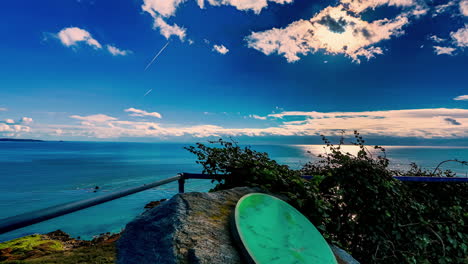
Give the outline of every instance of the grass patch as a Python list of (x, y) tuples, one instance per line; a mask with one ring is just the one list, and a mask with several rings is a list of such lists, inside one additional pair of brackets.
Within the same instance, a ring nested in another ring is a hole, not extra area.
[(41, 235), (31, 235), (29, 236), (23, 237), (5, 242), (0, 244), (0, 250), (3, 249), (10, 248), (14, 251), (29, 251), (34, 249), (43, 245), (47, 245), (50, 250), (63, 250), (63, 246), (61, 242), (53, 240), (43, 240)]

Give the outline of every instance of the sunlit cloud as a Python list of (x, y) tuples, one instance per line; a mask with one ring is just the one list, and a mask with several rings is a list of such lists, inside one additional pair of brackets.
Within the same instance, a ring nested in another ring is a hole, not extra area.
[(129, 108), (124, 110), (125, 112), (129, 112), (131, 114), (129, 114), (130, 116), (139, 117), (149, 116), (150, 117), (155, 117), (161, 119), (162, 117), (162, 115), (160, 113), (156, 112), (149, 112), (142, 110), (133, 108)]
[(186, 1), (187, 0), (144, 0), (143, 2), (142, 9), (147, 12), (151, 14), (152, 16), (156, 16), (159, 15), (165, 17), (169, 17), (174, 15), (178, 6), (182, 3)]
[(29, 124), (33, 122), (33, 119), (28, 117), (23, 117), (21, 118), (19, 123), (25, 124)]
[(131, 51), (127, 50), (122, 50), (114, 46), (110, 45), (106, 45), (108, 52), (110, 53), (114, 56), (125, 56), (131, 53)]
[[(213, 6), (229, 5), (234, 7), (239, 10), (244, 11), (252, 11), (256, 14), (260, 14), (261, 11), (268, 6), (269, 2), (275, 3), (278, 4), (289, 4), (293, 2), (293, 0), (207, 0), (208, 3)], [(204, 8), (204, 0), (198, 0), (198, 4), (200, 8)]]
[(154, 28), (160, 30), (160, 34), (164, 36), (167, 40), (168, 39), (172, 36), (176, 36), (177, 37), (183, 42), (186, 36), (186, 29), (177, 25), (177, 24), (170, 25), (160, 17), (158, 16), (154, 18)]
[[(59, 33), (53, 35), (57, 37), (65, 47), (74, 47), (79, 45), (77, 44), (83, 43), (96, 49), (102, 49), (102, 44), (91, 35), (91, 33), (86, 30), (76, 27), (63, 28)], [(105, 45), (108, 52), (114, 56), (126, 56), (132, 52), (128, 50), (122, 50), (114, 45)]]
[(223, 55), (227, 54), (229, 51), (230, 50), (223, 45), (214, 45), (213, 47), (213, 51), (215, 51)]
[(462, 48), (468, 47), (468, 24), (464, 24), (466, 25), (462, 28), (461, 28), (455, 32), (453, 32), (450, 34), (453, 40), (455, 45)]
[(76, 27), (68, 27), (70, 28), (65, 28), (60, 31), (57, 35), (57, 37), (61, 40), (62, 44), (68, 47), (72, 46), (76, 46), (79, 43), (84, 43), (97, 49), (101, 49), (102, 45), (95, 39), (92, 36), (89, 32), (83, 29)]
[(33, 123), (32, 122), (32, 118), (22, 117), (17, 123), (14, 119), (8, 118), (2, 121), (0, 121), (0, 136), (2, 137), (6, 136), (7, 137), (17, 137), (22, 135), (31, 131), (29, 124)]
[(363, 20), (360, 15), (362, 11), (382, 5), (413, 6), (413, 1), (346, 1), (336, 6), (329, 6), (308, 20), (299, 20), (283, 28), (275, 28), (260, 32), (254, 32), (246, 38), (249, 47), (258, 50), (267, 55), (277, 54), (285, 57), (288, 62), (295, 62), (301, 58), (298, 56), (322, 51), (327, 54), (342, 54), (350, 58), (355, 62), (359, 63), (362, 58), (370, 59), (384, 52), (381, 48), (374, 45), (380, 42), (404, 34), (403, 27), (410, 23), (410, 18), (415, 15), (410, 12), (404, 12), (391, 19), (381, 19), (370, 22)]
[(447, 3), (435, 6), (433, 15), (431, 16), (435, 17), (446, 12), (456, 6), (456, 1), (449, 1)]
[(97, 114), (95, 115), (84, 116), (74, 115), (70, 116), (70, 118), (76, 119), (88, 122), (99, 123), (111, 121), (116, 120), (118, 119), (116, 118), (102, 114)]
[(460, 0), (459, 6), (461, 14), (465, 16), (468, 16), (468, 0), (462, 0), (461, 2)]
[[(95, 138), (114, 138), (125, 137), (162, 138), (188, 136), (197, 138), (215, 136), (250, 136), (254, 137), (271, 136), (316, 136), (322, 134), (329, 136), (340, 135), (342, 130), (350, 131), (357, 130), (363, 135), (377, 136), (430, 138), (468, 138), (468, 109), (454, 109), (438, 108), (436, 109), (423, 109), (355, 112), (316, 112), (286, 111), (261, 117), (260, 120), (268, 117), (279, 119), (280, 125), (260, 128), (256, 127), (232, 128), (211, 124), (203, 124), (190, 126), (173, 124), (169, 125), (148, 121), (132, 121), (119, 119), (102, 114), (87, 116), (70, 116), (81, 122), (76, 125), (48, 125), (35, 127), (35, 133), (42, 132), (51, 135), (57, 135), (56, 131), (60, 128), (60, 136)], [(290, 121), (290, 116), (297, 120)]]
[(413, 0), (342, 0), (341, 3), (347, 6), (349, 10), (355, 13), (360, 13), (368, 9), (374, 9), (377, 7), (385, 5), (399, 7), (408, 7), (417, 6), (417, 1)]
[(266, 120), (267, 118), (267, 117), (256, 115), (249, 115), (250, 118), (252, 118), (260, 120)]
[[(184, 41), (186, 34), (186, 28), (180, 26), (176, 24), (170, 24), (166, 21), (173, 16), (175, 16), (175, 14), (180, 5), (188, 1), (186, 0), (143, 0), (142, 10), (150, 14), (154, 20), (153, 27), (155, 29), (159, 29), (161, 35), (168, 39), (172, 36), (176, 36), (182, 41)], [(201, 9), (205, 8), (205, 2), (212, 6), (220, 6), (225, 5), (232, 6), (241, 11), (252, 11), (256, 14), (260, 14), (263, 9), (267, 7), (269, 3), (284, 4), (292, 3), (294, 0), (205, 0), (197, 0), (197, 4)], [(189, 40), (189, 44), (193, 44), (193, 40)], [(221, 54), (228, 53), (226, 52)]]
[(455, 48), (449, 47), (434, 46), (434, 50), (435, 54), (440, 55), (453, 55), (456, 50)]
[(468, 102), (468, 95), (461, 95), (456, 97), (453, 99), (459, 101), (463, 100), (467, 100)]
[(440, 43), (445, 41), (445, 39), (441, 38), (436, 35), (432, 35), (428, 38), (431, 40), (436, 43)]

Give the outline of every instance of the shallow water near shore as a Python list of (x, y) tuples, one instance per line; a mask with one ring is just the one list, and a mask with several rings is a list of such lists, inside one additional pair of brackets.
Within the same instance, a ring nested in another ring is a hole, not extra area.
[[(148, 143), (71, 142), (0, 142), (0, 219), (66, 202), (88, 198), (117, 190), (136, 186), (173, 176), (181, 172), (201, 172), (201, 167), (195, 163), (195, 156), (182, 148), (190, 144)], [(44, 233), (60, 229), (74, 236), (89, 239), (98, 234), (108, 232), (118, 232), (124, 228), (125, 224), (144, 211), (144, 207), (148, 202), (170, 197), (177, 193), (177, 182), (166, 185), (116, 200), (15, 231), (0, 236), (0, 242), (33, 233)], [(433, 169), (440, 161), (451, 159), (468, 159), (468, 147), (424, 147), (390, 146), (385, 148), (393, 168), (407, 168), (410, 162), (415, 162), (424, 167)], [(316, 155), (323, 151), (323, 147), (318, 145), (252, 145), (253, 149), (269, 153), (271, 157), (280, 163), (289, 165), (294, 168), (299, 168), (308, 161), (315, 159), (308, 151)], [(206, 191), (215, 186), (207, 180), (187, 180), (186, 191)], [(468, 168), (455, 163), (448, 163), (442, 168), (455, 170), (460, 176), (465, 176)], [(95, 186), (99, 186), (98, 191), (94, 193)], [(348, 152), (354, 152), (351, 147)]]

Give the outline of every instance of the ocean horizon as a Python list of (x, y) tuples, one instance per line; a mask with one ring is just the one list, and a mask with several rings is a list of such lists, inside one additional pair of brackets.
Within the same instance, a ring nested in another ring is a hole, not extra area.
[[(196, 162), (196, 157), (182, 148), (193, 144), (187, 143), (157, 143), (60, 141), (46, 141), (42, 142), (0, 142), (0, 211), (0, 219), (63, 203), (93, 197), (118, 190), (137, 186), (176, 175), (182, 172), (200, 173), (202, 169)], [(83, 239), (91, 239), (95, 236), (107, 232), (120, 232), (128, 222), (144, 211), (144, 206), (151, 201), (172, 197), (178, 190), (175, 182), (47, 221), (1, 235), (0, 242), (35, 233), (45, 233), (60, 229), (76, 237)], [(412, 161), (424, 168), (433, 170), (441, 161), (452, 159), (466, 160), (468, 156), (468, 146), (384, 146), (393, 169), (407, 169)], [(268, 153), (270, 157), (297, 170), (307, 162), (317, 160), (316, 156), (324, 151), (323, 145), (305, 145), (255, 144), (250, 146), (255, 150)], [(208, 180), (188, 180), (186, 184), (186, 192), (197, 191), (207, 191), (215, 185)], [(446, 163), (441, 169), (451, 169), (459, 176), (467, 176), (468, 167), (455, 163)], [(342, 150), (352, 153), (356, 152), (356, 147), (345, 145)], [(95, 193), (95, 186), (100, 187)]]

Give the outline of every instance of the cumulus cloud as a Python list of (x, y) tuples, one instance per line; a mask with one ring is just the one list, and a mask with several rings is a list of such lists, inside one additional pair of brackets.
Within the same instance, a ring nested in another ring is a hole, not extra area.
[[(169, 126), (147, 121), (134, 121), (120, 120), (103, 115), (95, 115), (86, 117), (74, 118), (80, 120), (90, 120), (99, 122), (83, 122), (76, 126), (63, 126), (59, 128), (50, 128), (51, 133), (55, 133), (56, 129), (61, 129), (61, 136), (79, 136), (103, 138), (130, 137), (170, 137), (187, 136), (198, 137), (221, 136), (311, 136), (323, 134), (328, 135), (339, 135), (341, 130), (358, 130), (362, 135), (404, 137), (435, 138), (468, 138), (468, 109), (452, 109), (440, 108), (438, 109), (424, 109), (354, 112), (312, 112), (286, 111), (268, 116), (272, 118), (279, 118), (281, 125), (263, 128), (228, 128), (211, 124), (206, 124), (191, 126), (183, 126), (177, 125)], [(295, 121), (288, 121), (290, 117), (294, 117)], [(96, 118), (96, 116), (103, 116), (106, 118)]]
[[(96, 49), (102, 49), (101, 43), (96, 40), (89, 32), (83, 29), (76, 27), (63, 28), (58, 34), (54, 34), (61, 42), (64, 46), (71, 47), (76, 46), (80, 43), (84, 43)], [(132, 52), (128, 50), (122, 50), (113, 45), (106, 45), (107, 51), (114, 56), (123, 56), (127, 55)]]
[(468, 24), (464, 24), (466, 25), (462, 28), (461, 28), (455, 32), (451, 32), (450, 36), (451, 36), (455, 45), (462, 48), (468, 47)]
[(434, 12), (432, 16), (435, 17), (446, 12), (457, 4), (456, 3), (455, 1), (449, 1), (448, 3), (435, 6), (435, 8)]
[[(410, 13), (403, 13), (392, 19), (382, 19), (369, 22), (362, 19), (357, 13), (353, 14), (343, 3), (337, 6), (330, 6), (324, 9), (309, 20), (300, 20), (295, 22), (284, 28), (275, 28), (261, 32), (254, 32), (246, 38), (249, 47), (256, 49), (267, 55), (276, 53), (285, 57), (289, 63), (300, 59), (299, 55), (304, 55), (319, 51), (323, 51), (328, 54), (342, 54), (349, 57), (354, 61), (360, 63), (360, 56), (369, 59), (374, 57), (378, 54), (383, 54), (383, 50), (379, 47), (373, 45), (385, 40), (404, 34), (403, 27), (409, 23)], [(356, 5), (355, 9), (360, 12), (372, 6), (367, 5), (359, 9)], [(359, 1), (360, 4), (368, 1)]]
[(453, 55), (456, 50), (455, 48), (449, 47), (434, 46), (434, 52), (438, 55)]
[[(256, 14), (260, 14), (261, 11), (268, 6), (269, 2), (275, 3), (278, 4), (288, 4), (293, 2), (293, 0), (207, 0), (208, 3), (213, 6), (228, 5), (232, 6), (239, 10), (244, 11), (252, 11)], [(201, 9), (204, 7), (204, 0), (198, 0), (198, 3)]]
[[(330, 113), (316, 112), (297, 112), (292, 111), (275, 114), (271, 114), (270, 117), (283, 118), (292, 116), (305, 118), (302, 123), (297, 121), (289, 122), (284, 122), (283, 128), (287, 128), (300, 134), (311, 134), (319, 132), (329, 134), (338, 133), (340, 129), (349, 130), (357, 130), (364, 134), (384, 136), (410, 137), (433, 138), (451, 138), (464, 137), (468, 136), (468, 109), (452, 109), (440, 108), (438, 109), (424, 109), (402, 110), (380, 111), (354, 112), (334, 112)], [(458, 124), (455, 129), (452, 122), (448, 122), (447, 118), (455, 120)]]
[(159, 118), (160, 118), (161, 120), (162, 116), (160, 113), (156, 112), (149, 112), (142, 110), (133, 108), (129, 108), (124, 110), (125, 112), (129, 112), (131, 114), (129, 114), (130, 116), (141, 117), (147, 116)]
[(128, 50), (122, 50), (116, 47), (111, 45), (108, 45), (106, 46), (108, 51), (109, 52), (114, 56), (125, 56), (132, 52)]
[(266, 120), (267, 118), (268, 117), (264, 117), (257, 115), (249, 115), (249, 117), (256, 119), (262, 120)]
[(84, 116), (74, 115), (70, 116), (70, 118), (76, 119), (88, 122), (97, 123), (101, 123), (116, 120), (118, 119), (116, 118), (102, 114), (97, 114), (95, 115)]
[(432, 35), (428, 37), (430, 38), (429, 39), (436, 43), (440, 43), (445, 41), (445, 39), (441, 38), (436, 35)]
[(213, 51), (215, 51), (223, 55), (227, 54), (229, 51), (230, 50), (223, 45), (214, 45), (213, 47)]
[(102, 45), (95, 39), (92, 36), (89, 32), (83, 29), (76, 27), (68, 27), (70, 28), (65, 28), (60, 31), (57, 35), (57, 37), (61, 40), (62, 44), (68, 47), (77, 45), (78, 43), (82, 42), (97, 49), (101, 49)]
[(164, 17), (169, 17), (174, 15), (178, 6), (182, 3), (186, 1), (187, 0), (144, 0), (142, 7), (143, 10), (149, 13), (153, 16), (157, 16), (158, 14)]
[(160, 30), (160, 34), (164, 36), (167, 40), (168, 39), (172, 36), (180, 37), (178, 38), (182, 41), (184, 41), (186, 34), (186, 29), (177, 25), (177, 24), (170, 25), (160, 17), (158, 16), (154, 18), (154, 29), (158, 28)]
[(22, 117), (17, 123), (15, 120), (8, 118), (3, 121), (0, 121), (0, 136), (3, 136), (14, 137), (22, 135), (23, 133), (27, 133), (31, 131), (31, 128), (27, 125), (33, 122), (31, 118)]
[(142, 10), (149, 13), (152, 17), (154, 21), (153, 26), (154, 29), (159, 29), (161, 35), (168, 39), (172, 36), (180, 37), (178, 38), (183, 42), (186, 35), (186, 29), (175, 24), (171, 25), (166, 22), (163, 18), (168, 18), (174, 15), (178, 6), (186, 0), (145, 0), (142, 6)]
[[(143, 0), (142, 10), (150, 14), (154, 20), (153, 29), (159, 29), (161, 34), (167, 39), (173, 36), (177, 36), (182, 42), (186, 36), (186, 29), (175, 24), (169, 25), (166, 20), (175, 15), (176, 12), (180, 5), (188, 0)], [(294, 0), (207, 0), (206, 2), (212, 6), (230, 5), (239, 10), (246, 11), (250, 10), (257, 14), (261, 13), (261, 10), (267, 7), (269, 3), (283, 4), (292, 3)], [(205, 7), (205, 0), (197, 0), (197, 3), (201, 9)], [(189, 40), (189, 44), (193, 44), (193, 41)]]
[(468, 16), (468, 0), (462, 0), (461, 2), (460, 0), (459, 7), (460, 11), (462, 15), (467, 16)]
[(347, 6), (349, 10), (355, 13), (360, 13), (370, 8), (373, 9), (380, 6), (386, 5), (390, 6), (403, 7), (409, 7), (416, 6), (417, 2), (413, 0), (359, 0), (343, 0), (340, 2)]
[(28, 117), (23, 117), (21, 118), (19, 123), (25, 124), (29, 124), (33, 122), (33, 119)]
[(454, 100), (455, 100), (459, 101), (464, 100), (468, 101), (468, 95), (461, 95), (459, 96), (454, 98)]

